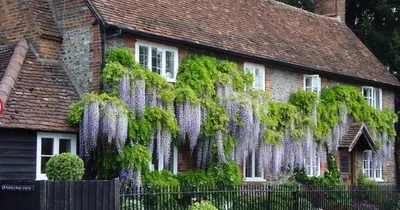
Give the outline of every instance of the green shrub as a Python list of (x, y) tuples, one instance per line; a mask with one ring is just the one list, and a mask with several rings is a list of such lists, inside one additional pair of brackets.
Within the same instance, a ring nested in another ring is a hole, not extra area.
[(208, 176), (213, 178), (215, 183), (218, 185), (235, 185), (243, 183), (243, 177), (240, 171), (240, 169), (238, 165), (237, 165), (233, 162), (229, 162), (225, 164), (219, 163), (218, 163), (210, 165), (207, 170), (207, 174)]
[(200, 201), (202, 202), (197, 202), (190, 206), (189, 209), (190, 210), (218, 210), (211, 202), (207, 201)]
[(171, 172), (167, 170), (164, 170), (160, 172), (159, 171), (155, 171), (147, 173), (144, 174), (143, 179), (143, 183), (144, 185), (165, 186), (174, 186), (179, 185), (179, 180), (175, 178), (175, 177)]
[(46, 167), (45, 171), (48, 178), (50, 180), (64, 181), (81, 180), (84, 174), (84, 162), (80, 159), (78, 155), (76, 155), (68, 153), (61, 153), (63, 154), (58, 154), (54, 156), (46, 163)]
[(185, 172), (178, 175), (177, 178), (181, 184), (182, 185), (194, 185), (198, 186), (201, 185), (212, 184), (213, 182), (212, 177), (208, 176), (204, 170), (192, 170)]

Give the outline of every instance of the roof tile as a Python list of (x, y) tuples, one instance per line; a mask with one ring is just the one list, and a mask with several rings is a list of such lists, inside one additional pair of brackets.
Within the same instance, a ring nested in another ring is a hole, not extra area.
[(365, 79), (370, 81), (399, 86), (400, 82), (392, 75), (362, 43), (345, 24), (334, 20), (270, 0), (229, 1), (223, 0), (154, 0), (150, 1), (136, 0), (97, 0), (91, 2), (107, 23), (121, 26), (138, 31), (175, 39), (185, 40), (209, 46), (242, 53), (267, 59), (272, 59), (283, 62), (307, 67), (327, 72)]

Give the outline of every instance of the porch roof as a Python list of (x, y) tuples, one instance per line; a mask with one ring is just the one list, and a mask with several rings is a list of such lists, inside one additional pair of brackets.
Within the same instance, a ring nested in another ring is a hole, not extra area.
[(367, 142), (366, 142), (372, 151), (373, 149), (374, 153), (377, 149), (376, 145), (363, 122), (359, 122), (357, 123), (353, 123), (347, 131), (346, 133), (341, 140), (338, 147), (347, 148), (350, 153), (355, 146), (362, 135), (364, 136)]

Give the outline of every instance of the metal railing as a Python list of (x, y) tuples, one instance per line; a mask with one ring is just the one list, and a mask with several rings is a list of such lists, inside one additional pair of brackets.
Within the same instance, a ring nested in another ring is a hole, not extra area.
[(120, 200), (121, 210), (143, 210), (174, 209), (189, 209), (193, 203), (203, 201), (209, 201), (219, 209), (228, 210), (310, 210), (382, 210), (391, 210), (400, 209), (400, 190), (393, 186), (381, 186), (367, 187), (353, 186), (349, 187), (341, 186), (321, 186), (299, 185), (281, 185), (277, 186), (267, 185), (246, 185), (224, 186), (131, 186), (123, 184), (121, 187)]

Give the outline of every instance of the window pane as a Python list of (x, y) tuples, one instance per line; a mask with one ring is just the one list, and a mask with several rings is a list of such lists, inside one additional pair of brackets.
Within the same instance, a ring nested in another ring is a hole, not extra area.
[(250, 177), (251, 179), (252, 175), (252, 155), (251, 153), (249, 154), (248, 155), (245, 162), (245, 167), (246, 177)]
[(174, 78), (174, 72), (175, 74), (174, 70), (175, 66), (173, 65), (175, 65), (174, 60), (175, 62), (174, 56), (175, 58), (174, 52), (168, 51), (166, 51), (166, 78)]
[(41, 157), (41, 173), (44, 174), (45, 174), (45, 166), (47, 162), (48, 162), (51, 157)]
[(262, 173), (260, 173), (259, 166), (259, 160), (258, 155), (254, 155), (255, 162), (254, 160), (255, 175), (254, 173), (255, 177), (262, 177)]
[(312, 78), (310, 77), (306, 77), (306, 91), (307, 89), (307, 88), (311, 88), (312, 86)]
[(347, 156), (340, 156), (340, 162), (341, 170), (340, 168), (341, 172), (343, 172), (348, 173), (349, 171), (349, 157)]
[(44, 155), (53, 155), (53, 147), (54, 139), (52, 138), (42, 138), (41, 150), (41, 154)]
[(148, 66), (148, 47), (143, 46), (139, 46), (139, 64), (147, 68)]
[(380, 94), (380, 90), (379, 88), (375, 88), (374, 90), (375, 94), (374, 93), (375, 99), (374, 97), (375, 104), (375, 108), (379, 109), (381, 108), (380, 105), (380, 97), (381, 99)]
[(152, 71), (156, 73), (161, 74), (161, 70), (162, 54), (162, 49), (158, 48), (152, 47)]
[(60, 139), (59, 146), (59, 151), (60, 155), (62, 153), (71, 153), (71, 140), (69, 139)]
[(154, 140), (153, 152), (151, 153), (152, 157), (152, 164), (154, 167), (154, 171), (158, 171), (159, 169), (159, 160), (157, 156), (158, 156), (157, 151), (157, 142), (158, 141)]

